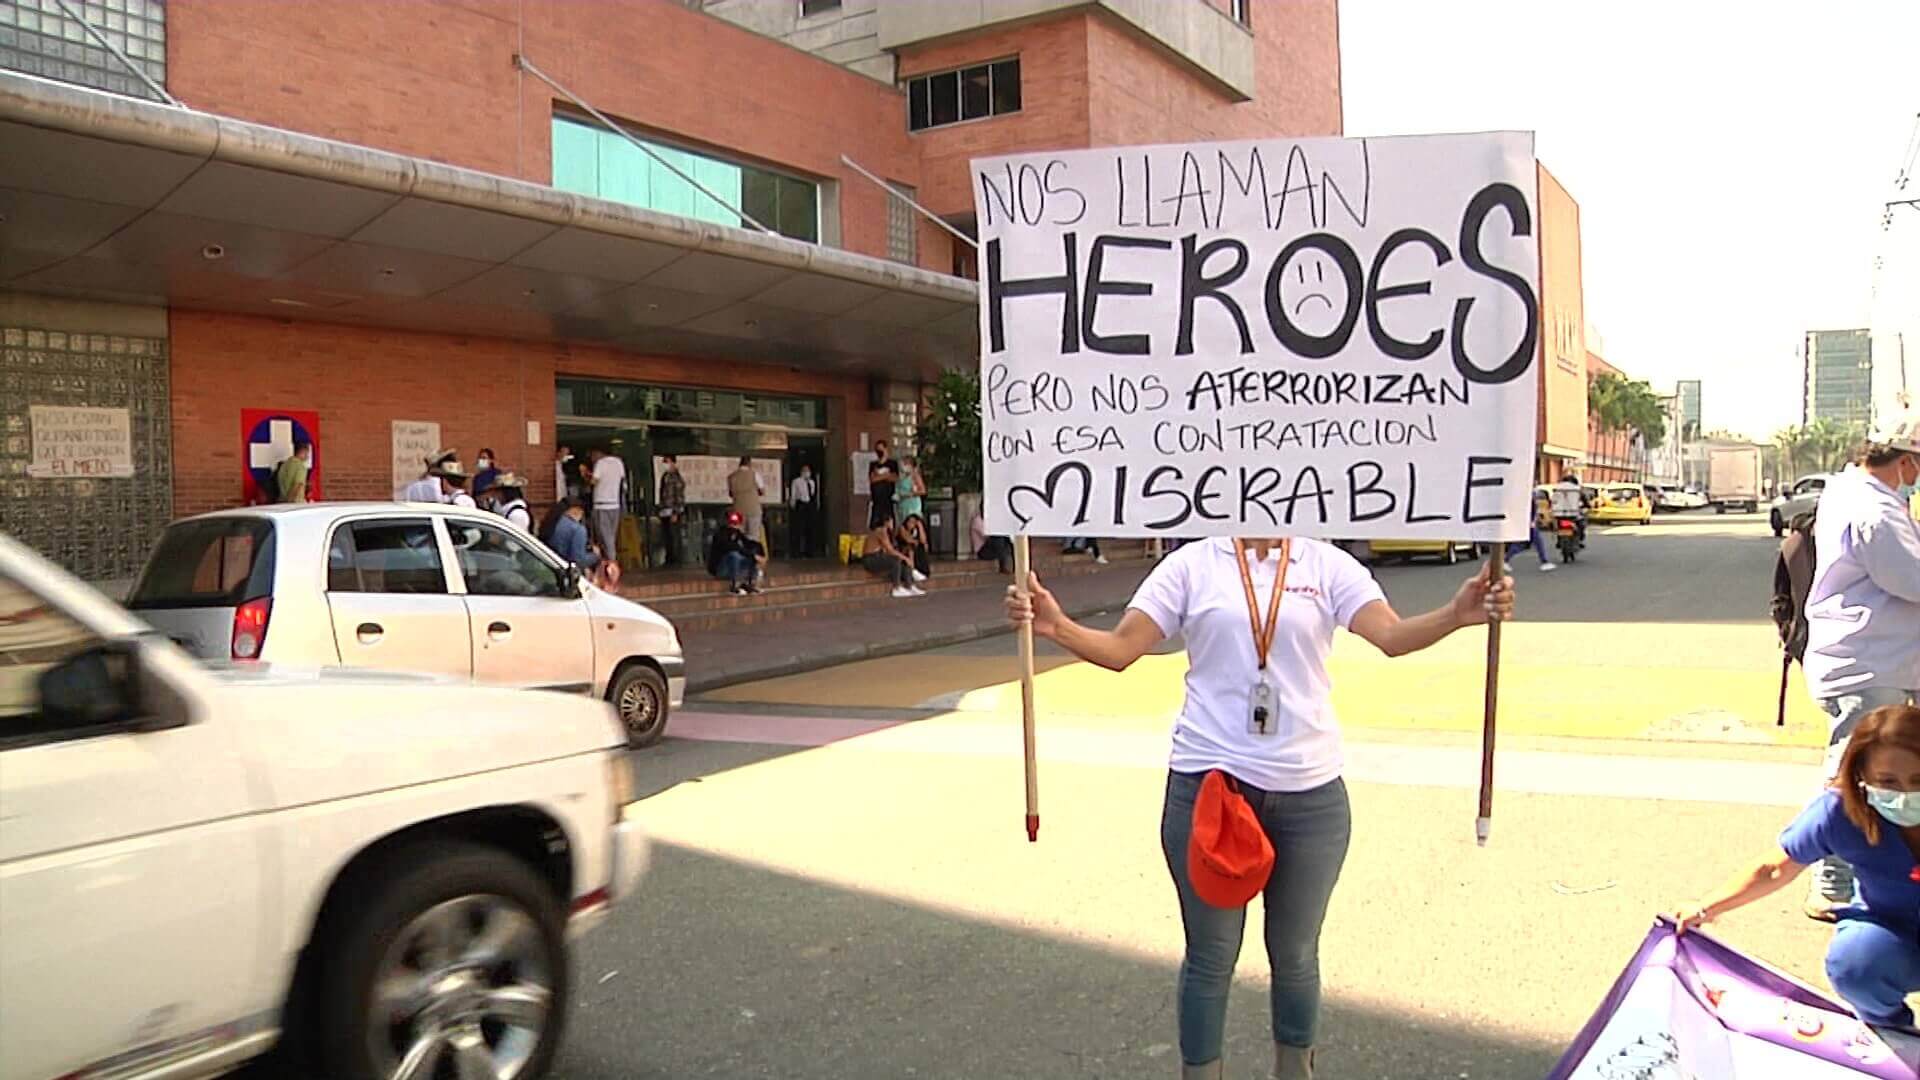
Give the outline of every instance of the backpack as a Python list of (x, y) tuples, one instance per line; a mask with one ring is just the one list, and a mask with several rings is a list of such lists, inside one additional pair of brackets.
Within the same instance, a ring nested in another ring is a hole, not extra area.
[(265, 470), (264, 478), (260, 474), (255, 475), (257, 493), (262, 504), (275, 504), (282, 501), (277, 475), (278, 464)]
[(1805, 610), (1816, 567), (1816, 551), (1813, 530), (1817, 508), (1793, 517), (1780, 545), (1773, 576), (1773, 593), (1770, 603), (1770, 615), (1778, 633), (1783, 651), (1781, 690), (1777, 725), (1784, 726), (1785, 701), (1788, 671), (1794, 662), (1803, 662), (1809, 631)]

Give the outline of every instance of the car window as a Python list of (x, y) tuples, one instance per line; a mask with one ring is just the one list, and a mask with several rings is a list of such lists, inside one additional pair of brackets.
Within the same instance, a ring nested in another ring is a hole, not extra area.
[(0, 575), (0, 749), (39, 741), (62, 734), (70, 722), (53, 720), (43, 715), (39, 680), (49, 669), (75, 655), (101, 644), (100, 637), (4, 575)]
[(336, 529), (328, 551), (328, 589), (337, 592), (422, 594), (439, 594), (447, 592), (444, 572), (436, 537), (429, 519), (416, 519), (351, 522)]
[(271, 592), (274, 562), (274, 527), (269, 521), (254, 516), (190, 520), (177, 523), (165, 529), (127, 603), (134, 610), (193, 607), (233, 607)]
[(446, 522), (456, 550), (468, 593), (475, 595), (560, 597), (564, 592), (562, 572), (533, 550), (529, 544), (503, 529), (488, 525), (450, 519)]

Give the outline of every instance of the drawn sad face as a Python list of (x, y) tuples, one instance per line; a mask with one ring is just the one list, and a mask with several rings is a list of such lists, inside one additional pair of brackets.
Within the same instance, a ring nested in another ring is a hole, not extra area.
[(1283, 252), (1282, 261), (1275, 274), (1279, 305), (1286, 318), (1299, 333), (1312, 339), (1344, 336), (1343, 329), (1358, 311), (1360, 298), (1353, 283), (1360, 280), (1360, 269), (1357, 258), (1344, 244), (1332, 240), (1327, 246), (1297, 241)]

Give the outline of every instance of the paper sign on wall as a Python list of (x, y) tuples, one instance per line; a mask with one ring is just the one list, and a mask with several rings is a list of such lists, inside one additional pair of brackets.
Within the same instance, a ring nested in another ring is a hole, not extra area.
[(391, 443), (393, 488), (397, 492), (421, 477), (424, 472), (426, 460), (440, 449), (440, 425), (436, 422), (393, 420), (391, 424)]
[(1269, 140), (1022, 154), (974, 161), (973, 182), (981, 245), (981, 373), (987, 526), (994, 533), (1115, 536), (1300, 535), (1345, 538), (1513, 539), (1526, 536), (1534, 469), (1539, 313), (1536, 176), (1530, 133), (1373, 139)]
[[(738, 458), (712, 455), (681, 455), (677, 459), (679, 469), (686, 483), (686, 501), (690, 504), (731, 504), (727, 478), (738, 468)], [(761, 486), (763, 504), (783, 503), (785, 496), (782, 480), (782, 463), (781, 459), (753, 458), (752, 464), (753, 471)], [(652, 461), (654, 477), (658, 478), (665, 470), (664, 458), (655, 456)]]
[(134, 475), (129, 409), (31, 405), (29, 409), (32, 457), (27, 469), (30, 477), (59, 479), (124, 478)]

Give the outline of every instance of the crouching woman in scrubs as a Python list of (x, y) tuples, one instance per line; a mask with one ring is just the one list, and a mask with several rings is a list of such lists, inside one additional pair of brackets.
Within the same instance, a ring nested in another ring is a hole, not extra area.
[(1214, 907), (1196, 892), (1188, 861), (1196, 801), (1207, 773), (1218, 770), (1233, 779), (1271, 843), (1275, 858), (1263, 892), (1276, 1078), (1310, 1079), (1320, 999), (1318, 941), (1328, 903), (1348, 849), (1351, 822), (1327, 663), (1336, 627), (1345, 627), (1393, 657), (1425, 649), (1460, 628), (1510, 616), (1514, 604), (1511, 577), (1492, 582), (1485, 571), (1464, 584), (1449, 605), (1406, 619), (1395, 613), (1370, 573), (1346, 551), (1320, 540), (1219, 539), (1187, 544), (1163, 558), (1142, 583), (1114, 631), (1090, 629), (1066, 617), (1056, 599), (1031, 576), (1026, 594), (1009, 587), (1008, 618), (1088, 661), (1122, 671), (1166, 637), (1184, 634), (1189, 664), (1184, 705), (1174, 728), (1161, 831), (1163, 852), (1177, 891), (1186, 938), (1177, 989), (1179, 1040), (1186, 1078), (1220, 1078), (1228, 995), (1243, 935), (1246, 907)]
[(1875, 1025), (1911, 1028), (1915, 1020), (1905, 998), (1920, 989), (1920, 708), (1896, 704), (1868, 713), (1855, 729), (1832, 786), (1802, 812), (1780, 837), (1780, 848), (1732, 878), (1708, 898), (1677, 910), (1672, 917), (1683, 932), (1784, 888), (1810, 864), (1838, 855), (1855, 867), (1859, 903), (1836, 910), (1838, 925), (1825, 960), (1831, 985), (1862, 1020)]

